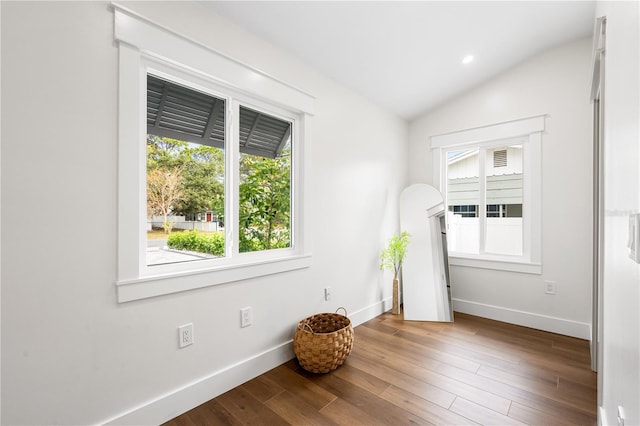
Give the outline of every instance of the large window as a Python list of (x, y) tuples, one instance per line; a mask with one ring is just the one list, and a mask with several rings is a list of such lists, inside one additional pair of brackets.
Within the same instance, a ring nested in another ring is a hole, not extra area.
[(305, 249), (305, 237), (309, 228), (304, 219), (305, 164), (304, 149), (310, 138), (308, 128), (314, 102), (311, 96), (296, 88), (154, 24), (115, 5), (115, 38), (119, 45), (118, 254), (117, 298), (121, 302), (309, 267), (312, 257)]
[[(147, 210), (147, 266), (151, 266), (229, 257), (234, 256), (232, 236), (235, 230), (238, 236), (238, 253), (253, 252), (291, 247), (291, 183), (293, 122), (241, 105), (239, 109), (239, 119), (229, 127), (238, 131), (236, 138), (229, 137), (225, 120), (226, 106), (233, 103), (232, 99), (219, 97), (149, 74), (147, 78), (146, 190)], [(239, 155), (232, 167), (238, 170), (239, 182), (227, 191), (225, 157), (232, 140), (236, 142)], [(239, 221), (226, 220), (225, 206), (227, 199), (239, 207)]]
[(544, 129), (544, 117), (540, 116), (435, 136), (431, 140), (434, 157), (434, 181), (444, 195), (447, 206), (447, 238), (451, 264), (532, 273), (541, 273), (541, 221), (540, 198), (541, 165), (540, 156), (541, 133)]

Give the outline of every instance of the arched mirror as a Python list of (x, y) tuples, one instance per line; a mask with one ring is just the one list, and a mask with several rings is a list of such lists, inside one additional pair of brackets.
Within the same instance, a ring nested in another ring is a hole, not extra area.
[(413, 184), (402, 191), (400, 198), (400, 214), (401, 230), (409, 233), (411, 237), (402, 269), (403, 307), (405, 320), (430, 321), (453, 321), (453, 309), (452, 309), (445, 221), (446, 213), (443, 197), (438, 190), (428, 184)]

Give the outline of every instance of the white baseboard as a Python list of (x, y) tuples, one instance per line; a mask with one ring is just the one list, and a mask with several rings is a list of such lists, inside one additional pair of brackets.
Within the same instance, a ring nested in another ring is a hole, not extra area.
[(470, 301), (457, 299), (453, 299), (454, 311), (496, 320), (546, 331), (587, 340), (591, 339), (590, 324), (528, 312)]
[[(163, 423), (260, 375), (294, 358), (293, 347), (293, 341), (289, 340), (277, 346), (227, 367), (157, 398), (148, 401), (126, 412), (100, 423), (107, 425), (154, 425)], [(375, 317), (391, 308), (392, 299), (388, 298), (349, 314), (351, 320), (354, 327)]]
[(392, 308), (392, 297), (389, 297), (352, 313), (348, 315), (351, 320), (353, 328), (354, 327), (361, 324), (369, 320), (378, 316), (384, 312)]
[(101, 423), (108, 425), (155, 425), (163, 423), (265, 372), (292, 359), (294, 355), (293, 350), (292, 339), (275, 347), (220, 370), (157, 398), (146, 402), (120, 415)]

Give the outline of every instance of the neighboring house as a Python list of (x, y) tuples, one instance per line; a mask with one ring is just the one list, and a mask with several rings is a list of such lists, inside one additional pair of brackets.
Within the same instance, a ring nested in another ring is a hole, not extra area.
[[(487, 217), (522, 217), (523, 177), (522, 145), (507, 146), (489, 150), (485, 160), (487, 204)], [(480, 183), (478, 161), (478, 150), (462, 150), (448, 152), (447, 187), (446, 199), (448, 210), (463, 217), (477, 217), (479, 213), (479, 203)]]
[[(522, 145), (511, 145), (484, 150), (484, 168), (479, 168), (480, 154), (479, 149), (471, 149), (451, 151), (447, 152), (447, 179), (446, 202), (449, 212), (447, 233), (450, 252), (479, 253), (479, 223), (478, 218), (481, 213), (487, 215), (485, 251), (490, 253), (512, 255), (521, 255), (523, 250), (522, 226), (523, 198), (523, 152)], [(483, 211), (480, 205), (480, 194), (482, 190), (486, 191), (486, 204)], [(485, 179), (480, 179), (481, 169)]]

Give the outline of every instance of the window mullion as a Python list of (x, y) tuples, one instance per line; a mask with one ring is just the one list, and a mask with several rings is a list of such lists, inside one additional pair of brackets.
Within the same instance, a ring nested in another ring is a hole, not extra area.
[(239, 191), (239, 121), (239, 103), (233, 99), (229, 99), (228, 119), (226, 126), (227, 135), (229, 135), (230, 144), (226, 150), (226, 167), (225, 176), (227, 177), (226, 182), (225, 208), (228, 213), (226, 218), (225, 225), (226, 242), (228, 247), (227, 256), (234, 257), (239, 253), (239, 232), (238, 228), (239, 220), (239, 199), (238, 195)]
[(485, 254), (486, 228), (486, 172), (485, 168), (486, 158), (486, 148), (480, 148), (478, 151), (478, 158), (479, 188), (479, 207), (478, 205), (479, 213), (479, 230), (478, 228), (479, 236), (479, 254)]

